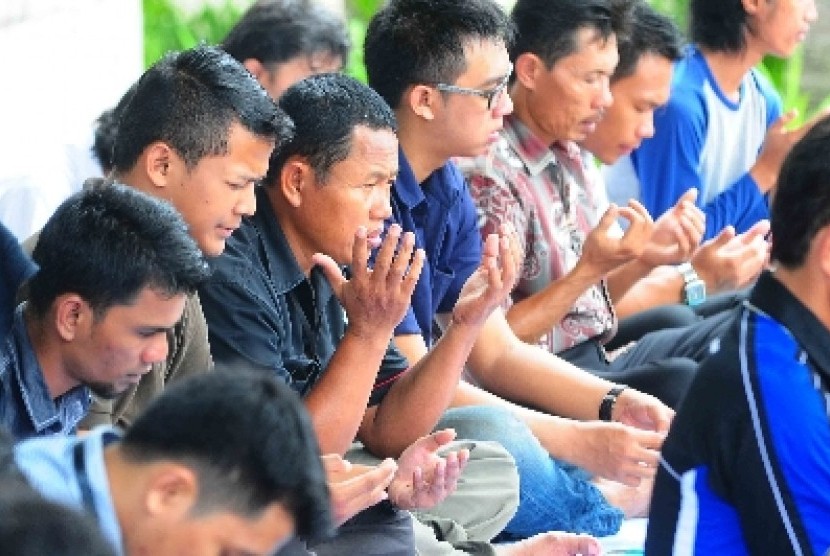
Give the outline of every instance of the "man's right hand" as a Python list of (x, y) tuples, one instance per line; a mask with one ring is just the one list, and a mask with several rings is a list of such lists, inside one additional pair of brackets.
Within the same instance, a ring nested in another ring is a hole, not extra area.
[(574, 422), (572, 426), (567, 457), (562, 458), (600, 477), (613, 480), (629, 486), (638, 486), (641, 480), (655, 476), (659, 458), (659, 452), (665, 437), (664, 433), (640, 429), (615, 422), (590, 421), (588, 422)]
[[(606, 276), (609, 272), (641, 255), (654, 230), (654, 222), (646, 209), (637, 201), (632, 199), (627, 206), (618, 207), (612, 203), (595, 227), (586, 237), (582, 249), (576, 268), (584, 269), (585, 274), (593, 276), (598, 280)], [(620, 237), (616, 223), (618, 216), (628, 220), (629, 226)]]
[(346, 280), (336, 262), (328, 255), (317, 253), (313, 256), (313, 262), (321, 267), (346, 313), (349, 323), (349, 331), (359, 337), (376, 337), (379, 331), (384, 335), (390, 335), (395, 326), (401, 321), (410, 305), (411, 297), (423, 266), (425, 255), (423, 249), (414, 249), (414, 234), (407, 232), (402, 235), (400, 226), (394, 223), (389, 229), (379, 249), (373, 268), (369, 268), (370, 251), (364, 226), (356, 231), (351, 264), (351, 278)]
[(727, 226), (716, 236), (700, 246), (691, 260), (692, 265), (705, 282), (710, 293), (740, 289), (752, 283), (760, 273), (768, 261), (769, 245), (765, 238), (770, 228), (769, 220), (761, 220), (744, 233), (736, 235), (733, 227)]
[(327, 482), (330, 494), (330, 500), (335, 522), (338, 526), (346, 521), (361, 511), (374, 505), (388, 498), (386, 490), (393, 479), (397, 470), (397, 463), (393, 460), (388, 458), (375, 467), (353, 464), (335, 454), (321, 456), (327, 476)]

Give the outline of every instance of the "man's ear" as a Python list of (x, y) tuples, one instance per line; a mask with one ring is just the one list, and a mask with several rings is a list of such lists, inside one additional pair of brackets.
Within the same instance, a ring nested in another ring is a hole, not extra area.
[(438, 102), (437, 96), (441, 94), (437, 89), (424, 85), (414, 85), (405, 95), (411, 111), (421, 118), (430, 121), (435, 118), (434, 109), (435, 103)]
[[(816, 250), (819, 260), (819, 266), (824, 279), (826, 283), (830, 284), (830, 225), (820, 230), (816, 235), (813, 240), (810, 250)], [(806, 264), (810, 264), (811, 253), (808, 252)]]
[(279, 185), (282, 196), (289, 206), (296, 208), (301, 206), (304, 192), (306, 187), (313, 186), (315, 181), (315, 173), (306, 159), (299, 157), (291, 157), (283, 165), (280, 175)]
[(757, 15), (761, 7), (761, 3), (768, 2), (768, 0), (741, 0), (741, 3), (744, 10), (748, 15)]
[(514, 74), (516, 79), (525, 89), (534, 90), (536, 85), (536, 81), (540, 72), (546, 69), (543, 61), (536, 55), (529, 52), (525, 52), (518, 56), (514, 65)]
[(261, 84), (263, 77), (267, 74), (267, 69), (260, 60), (253, 58), (247, 58), (241, 63)]
[(153, 465), (147, 483), (147, 489), (144, 494), (144, 503), (145, 511), (150, 515), (156, 517), (163, 516), (169, 518), (181, 518), (190, 512), (198, 500), (199, 484), (197, 474), (189, 467), (178, 463), (167, 462)]
[(173, 149), (166, 143), (162, 141), (156, 141), (148, 146), (141, 155), (146, 173), (153, 185), (160, 188), (165, 187), (172, 183), (176, 183), (180, 181), (179, 173), (181, 172), (180, 166), (182, 162)]
[(55, 324), (56, 329), (62, 340), (68, 342), (74, 340), (78, 334), (80, 330), (91, 325), (94, 318), (92, 310), (88, 303), (78, 295), (74, 293), (67, 293), (57, 297), (53, 303)]

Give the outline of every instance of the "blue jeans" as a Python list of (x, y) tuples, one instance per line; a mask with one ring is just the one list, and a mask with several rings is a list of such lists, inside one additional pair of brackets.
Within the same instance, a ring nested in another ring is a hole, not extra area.
[(525, 424), (505, 409), (487, 406), (471, 406), (447, 410), (436, 428), (455, 428), (458, 439), (495, 441), (503, 445), (515, 460), (519, 472), (520, 494), (519, 508), (500, 536), (498, 540), (514, 540), (529, 537), (538, 533), (554, 530), (574, 532), (603, 536), (616, 533), (621, 525), (624, 513), (609, 504), (599, 490), (591, 483), (589, 474), (573, 465), (552, 458)]

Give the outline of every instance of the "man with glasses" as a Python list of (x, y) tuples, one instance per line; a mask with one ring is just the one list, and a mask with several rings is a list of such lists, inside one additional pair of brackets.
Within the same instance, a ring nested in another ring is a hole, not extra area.
[[(368, 27), (364, 54), (370, 83), (395, 110), (399, 128), (399, 172), (392, 191), (393, 218), (407, 231), (415, 232), (416, 245), (425, 249), (427, 259), (413, 296), (412, 310), (396, 328), (395, 343), (413, 363), (425, 355), (433, 342), (433, 321), (449, 324), (463, 283), (481, 263), (481, 243), (474, 206), (460, 172), (449, 158), (482, 154), (498, 138), (503, 118), (512, 111), (512, 102), (502, 86), (511, 74), (507, 49), (512, 33), (510, 22), (498, 6), (487, 0), (432, 3), (419, 0), (396, 0), (378, 13)], [(520, 507), (505, 530), (508, 537), (520, 538), (553, 528), (608, 534), (618, 529), (623, 511), (632, 514), (643, 512), (662, 439), (673, 412), (652, 397), (628, 388), (609, 397), (616, 385), (581, 371), (533, 345), (523, 343), (513, 334), (500, 309), (493, 312), (477, 336), (466, 366), (471, 380), (494, 393), (538, 407), (546, 412), (529, 411), (463, 381), (456, 390), (451, 408), (438, 425), (455, 427), (460, 437), (500, 441), (517, 460), (520, 476)], [(567, 473), (551, 456), (563, 459), (618, 482), (597, 479), (601, 492), (582, 473)], [(559, 541), (554, 535), (532, 538), (539, 553)], [(517, 241), (507, 227), (499, 230), (501, 244), (512, 249)], [(482, 416), (500, 414), (499, 426), (482, 425)], [(599, 415), (612, 422), (597, 422)]]
[(513, 65), (510, 63), (509, 68), (504, 77), (495, 87), (487, 89), (479, 89), (443, 83), (436, 83), (435, 88), (443, 92), (478, 96), (487, 100), (487, 110), (493, 110), (501, 101), (507, 90), (513, 70)]

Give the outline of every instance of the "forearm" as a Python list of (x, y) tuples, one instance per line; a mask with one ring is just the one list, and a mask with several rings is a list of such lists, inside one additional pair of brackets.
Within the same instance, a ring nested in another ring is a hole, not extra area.
[(600, 274), (584, 267), (577, 265), (574, 269), (563, 277), (551, 282), (541, 291), (512, 305), (506, 313), (506, 319), (515, 335), (523, 341), (534, 344), (556, 327), (570, 310), (577, 298), (602, 278)]
[(600, 400), (614, 384), (590, 374), (553, 355), (541, 348), (519, 341), (511, 332), (501, 313), (497, 311), (488, 321), (473, 349), (468, 364), (468, 368), (476, 383), (492, 393), (523, 406), (536, 408), (547, 413), (578, 419), (596, 419)]
[(370, 395), (373, 389), (382, 360), (388, 346), (388, 339), (379, 334), (375, 339), (353, 335), (348, 328), (327, 367), (304, 401), (311, 417), (322, 453), (334, 453), (342, 455), (346, 452), (355, 438), (366, 411)]
[(606, 278), (606, 282), (609, 294), (612, 301), (615, 305), (633, 289), (637, 287), (639, 281), (648, 275), (654, 268), (654, 267), (640, 260), (634, 260), (625, 264), (610, 272)]
[(551, 456), (567, 461), (572, 461), (572, 451), (574, 446), (580, 440), (575, 435), (577, 428), (577, 422), (569, 419), (543, 413), (508, 401), (465, 381), (461, 381), (457, 389), (452, 404), (453, 408), (474, 405), (483, 405), (500, 407), (509, 411), (528, 426), (540, 443)]
[(646, 276), (638, 281), (623, 297), (615, 301), (615, 310), (619, 320), (637, 313), (658, 306), (683, 302), (683, 290), (684, 282), (682, 276), (673, 266), (663, 266), (656, 268)]
[(408, 373), (396, 381), (379, 406), (371, 422), (365, 423), (361, 431), (361, 438), (375, 455), (386, 457), (395, 457), (416, 439), (431, 432), (440, 418), (451, 402), (469, 353), (478, 335), (479, 326), (451, 323), (435, 346), (427, 353), (425, 348), (420, 358), (413, 356), (412, 350), (402, 349), (414, 364)]

